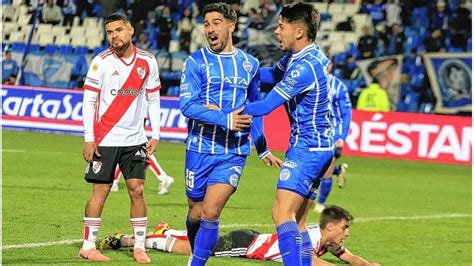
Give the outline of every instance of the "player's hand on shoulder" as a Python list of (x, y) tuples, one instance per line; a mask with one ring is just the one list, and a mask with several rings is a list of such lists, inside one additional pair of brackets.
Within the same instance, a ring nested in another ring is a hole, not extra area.
[(281, 169), (279, 168), (283, 165), (283, 161), (276, 156), (275, 156), (271, 153), (269, 153), (266, 157), (262, 158), (262, 161), (268, 166), (273, 166), (277, 169)]
[(208, 109), (221, 111), (221, 108), (218, 106), (213, 104), (209, 104), (205, 106), (208, 108)]
[(244, 107), (242, 107), (231, 113), (232, 115), (232, 126), (231, 130), (237, 131), (241, 131), (245, 129), (249, 128), (253, 120), (251, 115), (241, 114), (244, 109)]
[(96, 145), (95, 142), (85, 142), (84, 144), (83, 153), (83, 157), (85, 161), (90, 163), (91, 161), (92, 163), (93, 159), (94, 154), (99, 157), (101, 156), (100, 153), (99, 153)]
[(156, 151), (158, 144), (159, 141), (156, 139), (151, 139), (147, 142), (146, 146), (147, 152), (150, 156), (151, 155)]

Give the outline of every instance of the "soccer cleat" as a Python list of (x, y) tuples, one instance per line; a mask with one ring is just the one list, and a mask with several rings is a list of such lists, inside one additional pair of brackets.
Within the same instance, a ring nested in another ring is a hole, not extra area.
[(160, 186), (159, 188), (158, 195), (164, 195), (168, 193), (168, 189), (171, 187), (174, 182), (174, 178), (170, 177), (171, 176), (166, 176), (164, 181), (160, 182)]
[(345, 174), (347, 170), (348, 166), (346, 163), (342, 163), (341, 166), (341, 170), (338, 176), (338, 181), (337, 179), (338, 187), (341, 188), (341, 189), (345, 187), (346, 179)]
[(322, 213), (323, 209), (324, 211), (325, 205), (317, 203), (315, 206), (314, 211), (319, 212), (317, 213)]
[(134, 248), (133, 254), (135, 261), (141, 264), (147, 264), (151, 262), (151, 260), (146, 253), (147, 252), (143, 249), (139, 248)]
[(111, 188), (111, 191), (114, 192), (118, 192), (119, 190), (118, 182), (114, 182)]
[(163, 235), (166, 231), (170, 230), (170, 226), (164, 221), (161, 221), (155, 228), (155, 230), (153, 234), (156, 235)]
[(120, 233), (116, 233), (114, 234), (106, 237), (102, 239), (99, 243), (99, 249), (102, 250), (110, 248), (115, 250), (121, 248), (121, 240), (123, 236), (124, 235)]
[(85, 259), (92, 261), (96, 261), (105, 262), (111, 261), (111, 259), (101, 254), (100, 251), (94, 248), (84, 250), (81, 248), (79, 255), (80, 258)]

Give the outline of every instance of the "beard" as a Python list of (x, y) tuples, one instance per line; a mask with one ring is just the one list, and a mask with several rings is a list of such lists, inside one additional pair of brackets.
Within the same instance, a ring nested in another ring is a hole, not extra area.
[(112, 50), (114, 50), (114, 52), (120, 55), (124, 53), (130, 46), (131, 45), (131, 41), (127, 42), (129, 43), (124, 43), (123, 45), (119, 46), (114, 46), (112, 43), (111, 46)]

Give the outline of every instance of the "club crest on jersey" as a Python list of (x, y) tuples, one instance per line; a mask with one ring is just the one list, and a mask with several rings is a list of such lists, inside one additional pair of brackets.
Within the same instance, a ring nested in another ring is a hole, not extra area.
[(137, 67), (137, 72), (140, 78), (140, 79), (144, 79), (146, 73), (145, 68), (141, 67)]
[(279, 179), (282, 181), (285, 181), (289, 179), (291, 174), (289, 170), (287, 169), (282, 169), (280, 173)]
[(243, 63), (243, 67), (246, 72), (251, 72), (252, 68), (252, 64), (249, 60), (245, 60)]
[(92, 168), (93, 173), (97, 174), (100, 170), (102, 165), (102, 162), (97, 161), (93, 161)]
[(239, 180), (239, 176), (236, 174), (232, 174), (229, 179), (229, 183), (234, 187), (237, 187)]

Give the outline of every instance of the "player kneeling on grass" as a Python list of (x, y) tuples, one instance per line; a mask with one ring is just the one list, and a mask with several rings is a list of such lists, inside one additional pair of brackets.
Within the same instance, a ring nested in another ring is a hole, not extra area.
[[(311, 239), (313, 251), (313, 265), (333, 265), (319, 258), (328, 251), (341, 260), (352, 265), (380, 265), (377, 263), (370, 263), (366, 260), (353, 254), (343, 246), (343, 240), (349, 236), (349, 227), (354, 217), (349, 212), (342, 208), (337, 206), (330, 206), (324, 209), (320, 217), (320, 221), (319, 225), (308, 225), (307, 228)], [(251, 259), (281, 261), (281, 257), (278, 245), (277, 234), (262, 234), (250, 229), (236, 230), (224, 235), (220, 236), (218, 241), (211, 254), (217, 257), (245, 257)], [(145, 244), (146, 248), (153, 249), (178, 254), (187, 255), (191, 254), (191, 249), (186, 231), (171, 229), (164, 221), (156, 227), (155, 232), (146, 236), (146, 240)], [(115, 234), (101, 240), (100, 245), (101, 249), (111, 248), (116, 249), (123, 247), (131, 247), (135, 244), (132, 236), (125, 236), (122, 234)]]

